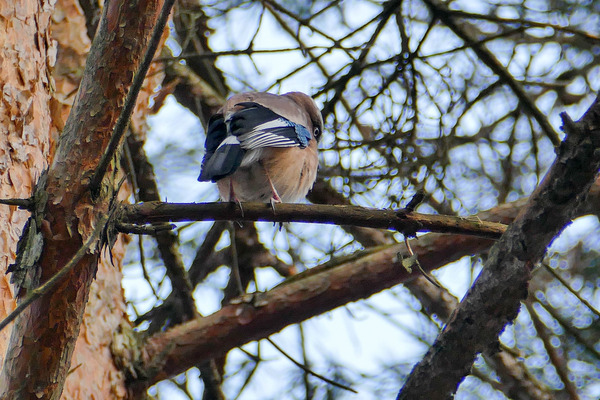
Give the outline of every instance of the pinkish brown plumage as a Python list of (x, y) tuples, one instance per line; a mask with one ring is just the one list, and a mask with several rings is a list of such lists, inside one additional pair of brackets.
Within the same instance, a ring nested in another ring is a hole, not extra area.
[(320, 111), (310, 97), (300, 92), (293, 92), (280, 95), (253, 92), (239, 94), (230, 98), (217, 114), (211, 118), (207, 132), (206, 151), (199, 180), (203, 181), (210, 180), (217, 183), (221, 198), (226, 201), (296, 202), (304, 198), (314, 183), (318, 166), (317, 142), (323, 129), (323, 123)]

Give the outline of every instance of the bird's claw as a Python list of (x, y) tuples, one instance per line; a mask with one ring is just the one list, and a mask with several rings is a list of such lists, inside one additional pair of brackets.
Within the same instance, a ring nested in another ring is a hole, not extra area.
[(275, 213), (275, 204), (278, 203), (283, 203), (277, 194), (278, 193), (274, 193), (270, 200), (271, 210), (272, 208), (273, 213)]

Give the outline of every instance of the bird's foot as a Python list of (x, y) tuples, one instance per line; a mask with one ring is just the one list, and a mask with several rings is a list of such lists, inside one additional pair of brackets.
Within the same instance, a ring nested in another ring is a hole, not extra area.
[[(243, 219), (244, 217), (244, 211), (242, 205), (240, 201), (235, 194), (235, 192), (233, 186), (233, 179), (229, 179), (229, 201), (237, 204), (240, 210), (241, 216)], [(244, 227), (240, 221), (236, 221), (240, 227)]]
[(270, 203), (273, 213), (275, 213), (275, 204), (278, 203), (282, 203), (282, 201), (277, 193), (274, 190), (273, 195), (270, 199)]
[[(239, 208), (241, 215), (242, 220), (244, 217), (244, 210), (240, 201), (235, 197), (234, 197), (229, 201), (233, 204), (237, 205)], [(244, 226), (242, 221), (235, 220), (235, 223), (241, 228), (245, 227)]]
[(242, 204), (238, 199), (234, 197), (231, 201), (232, 203), (237, 204), (238, 208), (239, 207), (242, 219), (243, 217), (244, 219), (244, 211), (242, 205)]

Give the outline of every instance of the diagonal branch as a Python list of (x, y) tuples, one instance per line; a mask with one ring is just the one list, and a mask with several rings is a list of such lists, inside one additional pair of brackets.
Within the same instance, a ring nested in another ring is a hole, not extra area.
[[(299, 322), (352, 301), (364, 298), (407, 279), (409, 275), (397, 260), (396, 254), (404, 244), (368, 250), (355, 258), (338, 265), (326, 265), (316, 275), (312, 269), (300, 274), (265, 293), (256, 293), (249, 296), (249, 301), (225, 306), (219, 311), (206, 317), (187, 322), (168, 331), (155, 334), (141, 348), (142, 359), (132, 363), (139, 366), (138, 376), (147, 376), (150, 384), (182, 372), (195, 363), (227, 353), (231, 349), (253, 340), (263, 338), (282, 329), (288, 325)], [(425, 268), (433, 266), (431, 260), (426, 257), (420, 260)], [(156, 375), (156, 368), (151, 367), (157, 365), (162, 366)]]
[[(549, 394), (544, 392), (540, 385), (536, 385), (528, 374), (519, 358), (508, 352), (502, 351), (492, 355), (484, 354), (486, 362), (498, 375), (501, 383), (497, 384), (496, 389), (503, 391), (507, 397), (512, 398), (517, 394), (523, 399), (549, 400)], [(458, 303), (455, 297), (446, 290), (432, 285), (423, 277), (404, 282), (404, 286), (419, 300), (423, 307), (422, 312), (432, 318), (434, 314), (443, 322), (447, 322)], [(485, 220), (506, 223), (511, 223), (526, 203), (527, 198), (498, 206), (490, 210), (479, 213), (474, 217)], [(394, 240), (385, 237), (386, 231), (352, 226), (342, 226), (346, 231), (351, 234), (365, 247), (371, 247), (390, 243)], [(338, 204), (349, 204), (348, 200), (340, 193), (334, 190), (324, 181), (318, 180), (309, 196), (310, 200), (315, 203)], [(594, 213), (590, 206), (597, 203), (598, 189), (597, 183), (590, 192), (589, 199), (586, 203), (587, 207), (579, 211), (579, 215)], [(444, 241), (438, 241), (431, 251), (444, 253), (443, 249), (455, 246), (453, 242), (455, 236), (446, 234)], [(439, 234), (429, 234), (418, 239), (411, 240), (411, 246), (421, 246), (425, 240), (430, 240)], [(456, 261), (455, 258), (441, 261), (439, 265)], [(472, 248), (474, 254), (480, 252)], [(399, 256), (407, 257), (399, 252)], [(481, 251), (486, 251), (482, 245)]]
[(526, 207), (493, 247), (481, 273), (444, 330), (422, 360), (414, 369), (398, 395), (398, 399), (426, 398), (431, 399), (444, 399), (455, 392), (460, 382), (468, 372), (477, 354), (497, 347), (498, 336), (507, 324), (515, 318), (519, 310), (521, 300), (526, 298), (531, 269), (540, 261), (550, 243), (570, 222), (579, 206), (583, 203), (600, 167), (600, 153), (597, 149), (600, 145), (600, 96), (579, 122), (573, 123), (566, 114), (562, 114), (566, 137), (559, 149), (559, 154), (541, 184), (532, 195)]
[[(264, 338), (290, 324), (302, 321), (352, 301), (361, 299), (416, 277), (408, 274), (398, 261), (397, 253), (404, 249), (403, 243), (366, 250), (335, 264), (330, 262), (310, 269), (289, 279), (283, 284), (265, 293), (257, 294), (253, 306), (247, 303), (226, 306), (219, 311), (206, 317), (187, 322), (166, 332), (159, 332), (151, 336), (139, 350), (144, 359), (137, 363), (129, 360), (124, 363), (139, 365), (140, 376), (149, 376), (144, 385), (149, 385), (182, 372), (202, 361), (226, 353), (233, 348), (257, 339)], [(494, 241), (473, 236), (428, 234), (411, 244), (426, 272), (467, 255), (487, 250)], [(499, 219), (508, 223), (522, 204), (521, 200), (481, 214), (482, 218)], [(585, 204), (578, 211), (580, 215), (598, 212), (596, 205), (600, 192), (600, 185), (595, 185), (592, 192), (594, 200)], [(334, 293), (329, 293), (328, 288), (333, 288)]]
[(110, 140), (107, 147), (98, 164), (90, 181), (90, 188), (94, 198), (98, 196), (101, 183), (110, 162), (117, 150), (120, 146), (125, 133), (139, 93), (157, 48), (159, 44), (172, 7), (175, 0), (166, 0), (163, 4), (159, 17), (155, 25), (147, 48), (142, 62), (137, 70), (130, 88), (125, 99), (124, 107), (122, 108), (113, 130)]
[(569, 379), (569, 373), (564, 359), (559, 354), (556, 347), (551, 342), (550, 335), (536, 312), (530, 299), (528, 299), (524, 304), (528, 312), (538, 337), (541, 339), (550, 362), (554, 367), (564, 387), (564, 391), (568, 392), (569, 399), (574, 400), (580, 400), (575, 386)]

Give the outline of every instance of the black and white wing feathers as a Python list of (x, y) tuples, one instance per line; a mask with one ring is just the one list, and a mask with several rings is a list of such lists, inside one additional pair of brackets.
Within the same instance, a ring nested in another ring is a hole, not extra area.
[(212, 117), (209, 124), (205, 146), (206, 154), (203, 160), (201, 173), (198, 181), (215, 181), (232, 174), (241, 164), (246, 152), (267, 147), (298, 147), (305, 148), (311, 139), (311, 134), (305, 126), (293, 122), (257, 102), (242, 102), (234, 105), (239, 108), (225, 119), (221, 113)]

